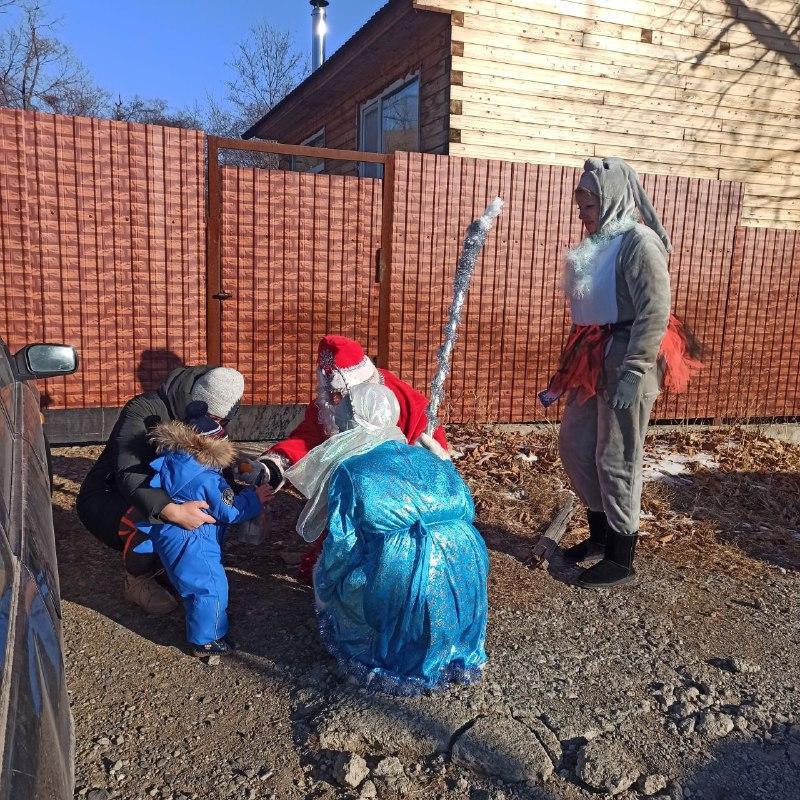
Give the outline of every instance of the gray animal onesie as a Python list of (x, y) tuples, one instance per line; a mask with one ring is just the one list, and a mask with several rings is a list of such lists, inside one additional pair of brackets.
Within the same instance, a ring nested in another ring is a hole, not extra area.
[[(586, 238), (567, 255), (565, 285), (575, 326), (600, 326), (604, 331), (596, 392), (587, 398), (572, 390), (560, 427), (560, 450), (562, 462), (579, 497), (591, 511), (605, 511), (610, 530), (626, 535), (637, 533), (639, 525), (642, 478), (643, 444), (651, 410), (660, 388), (662, 372), (658, 354), (670, 320), (670, 287), (667, 269), (668, 238), (634, 171), (621, 159), (588, 159), (578, 187), (600, 197), (599, 232)], [(612, 408), (609, 403), (621, 381), (630, 385), (635, 398), (628, 408)], [(636, 222), (639, 215), (646, 224)]]

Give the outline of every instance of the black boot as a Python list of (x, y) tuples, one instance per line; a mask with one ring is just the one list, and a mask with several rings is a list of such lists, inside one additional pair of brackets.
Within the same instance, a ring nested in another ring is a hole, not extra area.
[(628, 583), (634, 579), (635, 573), (632, 567), (638, 537), (638, 533), (627, 535), (617, 533), (609, 529), (605, 558), (593, 566), (583, 571), (577, 581), (577, 585), (587, 588), (604, 588)]
[(602, 552), (607, 542), (607, 520), (604, 512), (588, 510), (587, 515), (589, 530), (589, 538), (565, 550), (562, 557), (566, 560), (577, 563), (583, 560), (592, 554)]

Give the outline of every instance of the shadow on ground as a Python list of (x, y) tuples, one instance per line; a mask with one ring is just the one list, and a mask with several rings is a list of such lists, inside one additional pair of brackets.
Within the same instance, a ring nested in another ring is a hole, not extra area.
[[(275, 519), (286, 521), (274, 531), (270, 540), (260, 546), (233, 544), (225, 548), (231, 591), (231, 636), (242, 643), (243, 652), (266, 657), (282, 666), (310, 663), (314, 660), (307, 647), (293, 647), (292, 631), (314, 623), (310, 590), (297, 584), (289, 574), (280, 554), (298, 538), (287, 535), (299, 511), (299, 502), (288, 497), (281, 497), (276, 503)], [(93, 461), (81, 455), (54, 455), (54, 491), (53, 514), (62, 598), (90, 609), (109, 618), (138, 635), (160, 645), (182, 648), (185, 641), (183, 615), (181, 610), (160, 618), (148, 616), (122, 598), (123, 574), (120, 555), (95, 539), (80, 523), (73, 507), (77, 488)], [(303, 543), (298, 543), (295, 548), (300, 551)]]
[(776, 800), (780, 798), (800, 797), (800, 738), (787, 738), (783, 740), (722, 742), (707, 752), (708, 759), (684, 783), (684, 787), (691, 787), (692, 797), (712, 798), (722, 800)]
[(651, 483), (645, 489), (645, 506), (661, 517), (666, 509), (673, 517), (682, 516), (709, 526), (716, 541), (724, 545), (732, 545), (750, 558), (787, 569), (800, 570), (800, 478), (800, 474), (781, 472), (769, 473), (700, 469), (692, 475), (669, 481)]
[[(263, 677), (266, 687), (276, 682), (293, 690), (292, 722), (295, 745), (317, 776), (332, 780), (329, 769), (323, 768), (315, 719), (337, 703), (355, 703), (388, 731), (405, 730), (410, 742), (418, 730), (433, 744), (427, 753), (418, 748), (410, 754), (416, 759), (431, 760), (440, 752), (447, 756), (457, 731), (476, 717), (466, 708), (447, 714), (447, 694), (420, 698), (403, 698), (362, 691), (351, 685), (324, 647), (317, 633), (312, 591), (296, 582), (294, 563), (306, 545), (294, 534), (294, 525), (302, 504), (291, 496), (281, 495), (272, 506), (273, 527), (268, 541), (259, 547), (233, 542), (226, 546), (226, 564), (230, 585), (231, 634), (240, 648), (232, 659), (243, 668)], [(54, 461), (55, 484), (54, 515), (62, 598), (105, 616), (140, 637), (164, 647), (182, 647), (184, 640), (183, 615), (180, 610), (161, 618), (148, 617), (122, 598), (122, 569), (119, 554), (106, 547), (85, 530), (74, 512), (74, 498), (80, 481), (93, 462), (83, 456), (57, 455)], [(380, 758), (398, 737), (389, 735), (389, 743), (379, 737), (365, 744), (360, 751)], [(552, 795), (536, 787), (519, 787), (514, 796), (531, 800), (553, 800)], [(497, 748), (497, 761), (513, 761), (514, 755)]]

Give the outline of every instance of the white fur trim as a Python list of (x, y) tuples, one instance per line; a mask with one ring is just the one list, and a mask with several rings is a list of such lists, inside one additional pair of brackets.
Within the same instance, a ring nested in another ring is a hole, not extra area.
[(342, 368), (334, 366), (330, 381), (331, 388), (335, 391), (340, 392), (345, 392), (354, 386), (368, 381), (374, 376), (375, 370), (375, 366), (369, 357), (365, 356), (360, 363), (350, 367)]
[(578, 298), (586, 297), (590, 292), (592, 287), (598, 252), (612, 239), (632, 229), (638, 223), (634, 217), (625, 217), (618, 220), (613, 220), (606, 224), (600, 233), (587, 236), (575, 247), (568, 251), (565, 258), (565, 266), (563, 280), (563, 288), (566, 294)]

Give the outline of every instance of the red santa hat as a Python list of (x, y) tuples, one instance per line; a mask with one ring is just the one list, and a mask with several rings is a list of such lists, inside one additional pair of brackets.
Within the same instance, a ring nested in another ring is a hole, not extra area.
[(354, 386), (365, 382), (373, 378), (377, 372), (373, 363), (365, 354), (359, 343), (346, 337), (337, 335), (326, 335), (320, 340), (318, 350), (318, 368), (330, 386), (333, 391), (345, 392)]

